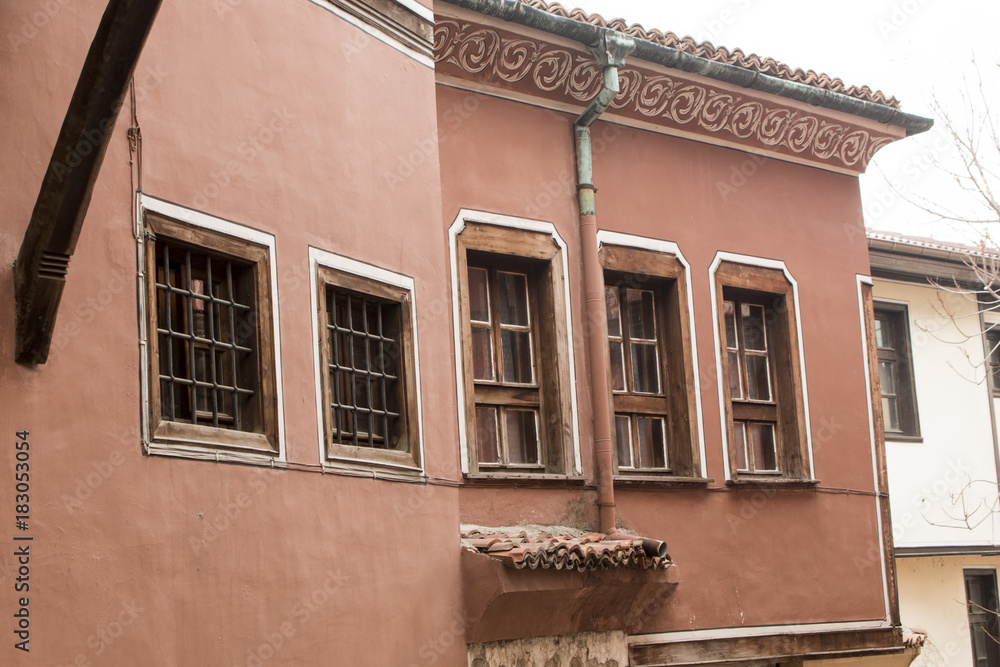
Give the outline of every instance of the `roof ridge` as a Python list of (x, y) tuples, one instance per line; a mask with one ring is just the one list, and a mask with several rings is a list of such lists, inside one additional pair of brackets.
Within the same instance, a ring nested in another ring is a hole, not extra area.
[(690, 36), (680, 37), (673, 32), (656, 29), (646, 29), (642, 25), (619, 18), (608, 20), (598, 13), (588, 13), (579, 8), (568, 9), (559, 3), (542, 0), (520, 0), (524, 4), (554, 15), (613, 30), (696, 56), (774, 77), (834, 92), (895, 109), (900, 109), (900, 100), (868, 86), (847, 86), (844, 80), (811, 70), (795, 69), (773, 58), (746, 53), (738, 48), (730, 49), (715, 45), (708, 41), (698, 42)]

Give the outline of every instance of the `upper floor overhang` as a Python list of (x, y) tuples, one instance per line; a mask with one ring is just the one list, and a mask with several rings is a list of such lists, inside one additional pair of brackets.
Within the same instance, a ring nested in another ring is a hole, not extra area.
[(867, 87), (849, 87), (839, 80), (810, 71), (794, 70), (776, 61), (716, 47), (618, 21), (609, 22), (574, 9), (572, 13), (538, 0), (447, 0), (439, 5), (435, 19), (434, 52), (439, 82), (577, 114), (602, 90), (602, 70), (590, 49), (610, 30), (634, 42), (634, 49), (619, 71), (622, 86), (602, 119), (852, 175), (863, 173), (875, 152), (894, 141), (930, 129), (933, 120), (899, 111), (897, 100)]

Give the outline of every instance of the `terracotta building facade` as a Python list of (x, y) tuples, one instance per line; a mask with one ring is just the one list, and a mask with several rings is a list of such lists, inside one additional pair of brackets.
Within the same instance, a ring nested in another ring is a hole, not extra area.
[(857, 178), (879, 148), (931, 126), (881, 93), (759, 58), (534, 1), (296, 0), (113, 2), (4, 4), (0, 12), (11, 31), (2, 51), (5, 198), (0, 290), (9, 295), (0, 346), (0, 401), (11, 447), (3, 462), (12, 556), (0, 556), (8, 637), (3, 663), (19, 665), (687, 665), (910, 664), (898, 617), (868, 256)]

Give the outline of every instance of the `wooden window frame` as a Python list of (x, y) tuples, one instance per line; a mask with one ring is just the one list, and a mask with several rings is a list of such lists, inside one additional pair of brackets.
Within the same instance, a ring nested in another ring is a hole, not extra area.
[[(805, 404), (805, 393), (797, 317), (796, 289), (783, 269), (741, 263), (737, 261), (722, 260), (714, 272), (716, 334), (719, 347), (717, 360), (720, 366), (720, 397), (723, 411), (729, 478), (731, 483), (786, 481), (811, 482), (811, 460)], [(774, 410), (754, 418), (754, 402), (731, 399), (724, 302), (728, 300), (744, 301), (764, 306)], [(734, 420), (764, 421), (775, 424), (777, 471), (739, 471), (737, 462)]]
[[(1000, 622), (998, 622), (999, 598), (997, 584), (998, 579), (996, 569), (984, 569), (968, 568), (963, 570), (963, 581), (966, 593), (967, 614), (973, 660), (973, 666), (978, 667), (1000, 667), (1000, 646), (997, 641), (1000, 636)], [(986, 579), (985, 583), (992, 595), (992, 609), (988, 608), (989, 600), (986, 607), (976, 604), (970, 599), (969, 592), (970, 579), (974, 578)], [(976, 644), (975, 629), (976, 625), (986, 625), (986, 656), (980, 656)]]
[(985, 366), (987, 377), (987, 381), (993, 398), (1000, 398), (1000, 324), (987, 322), (986, 327), (987, 331), (984, 334), (985, 346)]
[[(144, 248), (146, 339), (148, 350), (147, 383), (150, 445), (170, 449), (178, 446), (262, 456), (271, 458), (280, 456), (275, 337), (273, 316), (270, 248), (223, 232), (174, 219), (161, 213), (145, 209), (143, 215), (145, 231), (143, 243)], [(254, 315), (256, 367), (257, 371), (255, 405), (257, 423), (253, 431), (232, 429), (168, 420), (162, 412), (159, 375), (159, 338), (157, 331), (156, 247), (158, 238), (225, 260), (233, 260), (252, 265), (255, 294)]]
[[(568, 306), (565, 293), (564, 252), (551, 233), (466, 220), (462, 229), (455, 236), (455, 260), (459, 337), (458, 364), (464, 404), (459, 409), (464, 411), (464, 443), (468, 458), (468, 477), (567, 476), (575, 471), (574, 384), (571, 379), (568, 319)], [(553, 313), (554, 317), (540, 316), (533, 318), (533, 339), (539, 408), (538, 427), (540, 465), (536, 467), (480, 465), (476, 436), (476, 403), (492, 404), (500, 398), (488, 387), (474, 380), (468, 277), (469, 263), (475, 266), (491, 265), (529, 275), (528, 285), (530, 308), (535, 313)]]
[[(324, 464), (333, 464), (343, 462), (421, 469), (421, 453), (414, 317), (412, 291), (407, 287), (386, 283), (376, 279), (318, 263), (315, 271), (318, 325), (319, 391), (321, 395), (321, 417), (322, 421)], [(331, 362), (328, 328), (327, 288), (351, 292), (396, 305), (399, 315), (399, 354), (397, 370), (397, 388), (400, 413), (398, 420), (398, 434), (402, 445), (392, 449), (340, 443), (335, 442), (330, 406), (333, 399), (328, 369)]]
[[(605, 286), (632, 288), (652, 291), (654, 295), (660, 384), (660, 392), (656, 394), (615, 391), (609, 374), (608, 380), (612, 429), (617, 415), (628, 414), (634, 449), (637, 427), (632, 416), (642, 414), (665, 419), (667, 468), (619, 467), (616, 446), (615, 475), (621, 480), (649, 478), (665, 481), (676, 480), (701, 480), (702, 471), (694, 363), (690, 321), (686, 266), (676, 256), (661, 251), (603, 242), (599, 251)], [(610, 345), (606, 341), (605, 348), (610, 369)], [(626, 324), (623, 319), (623, 341)]]
[[(901, 429), (897, 431), (891, 431), (886, 428), (888, 420), (883, 414), (883, 431), (886, 439), (896, 441), (919, 441), (921, 437), (912, 359), (912, 350), (909, 326), (908, 307), (904, 304), (879, 301), (873, 303), (874, 320), (887, 319), (891, 322), (891, 337), (894, 348), (879, 348), (875, 342), (877, 362), (887, 361), (893, 364), (895, 370), (897, 410)], [(880, 368), (880, 363), (876, 363), (876, 369)]]

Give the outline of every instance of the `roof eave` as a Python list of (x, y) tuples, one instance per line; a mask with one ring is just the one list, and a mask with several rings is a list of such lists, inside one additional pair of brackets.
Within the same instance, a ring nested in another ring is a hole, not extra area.
[[(732, 65), (717, 62), (633, 36), (636, 46), (633, 56), (639, 59), (724, 82), (764, 92), (902, 128), (908, 137), (929, 130), (933, 124), (932, 119), (900, 111), (891, 107), (855, 98), (844, 94), (770, 76)], [(515, 0), (443, 0), (449, 4), (576, 41), (588, 46), (598, 44), (600, 33), (609, 29), (553, 14)]]

